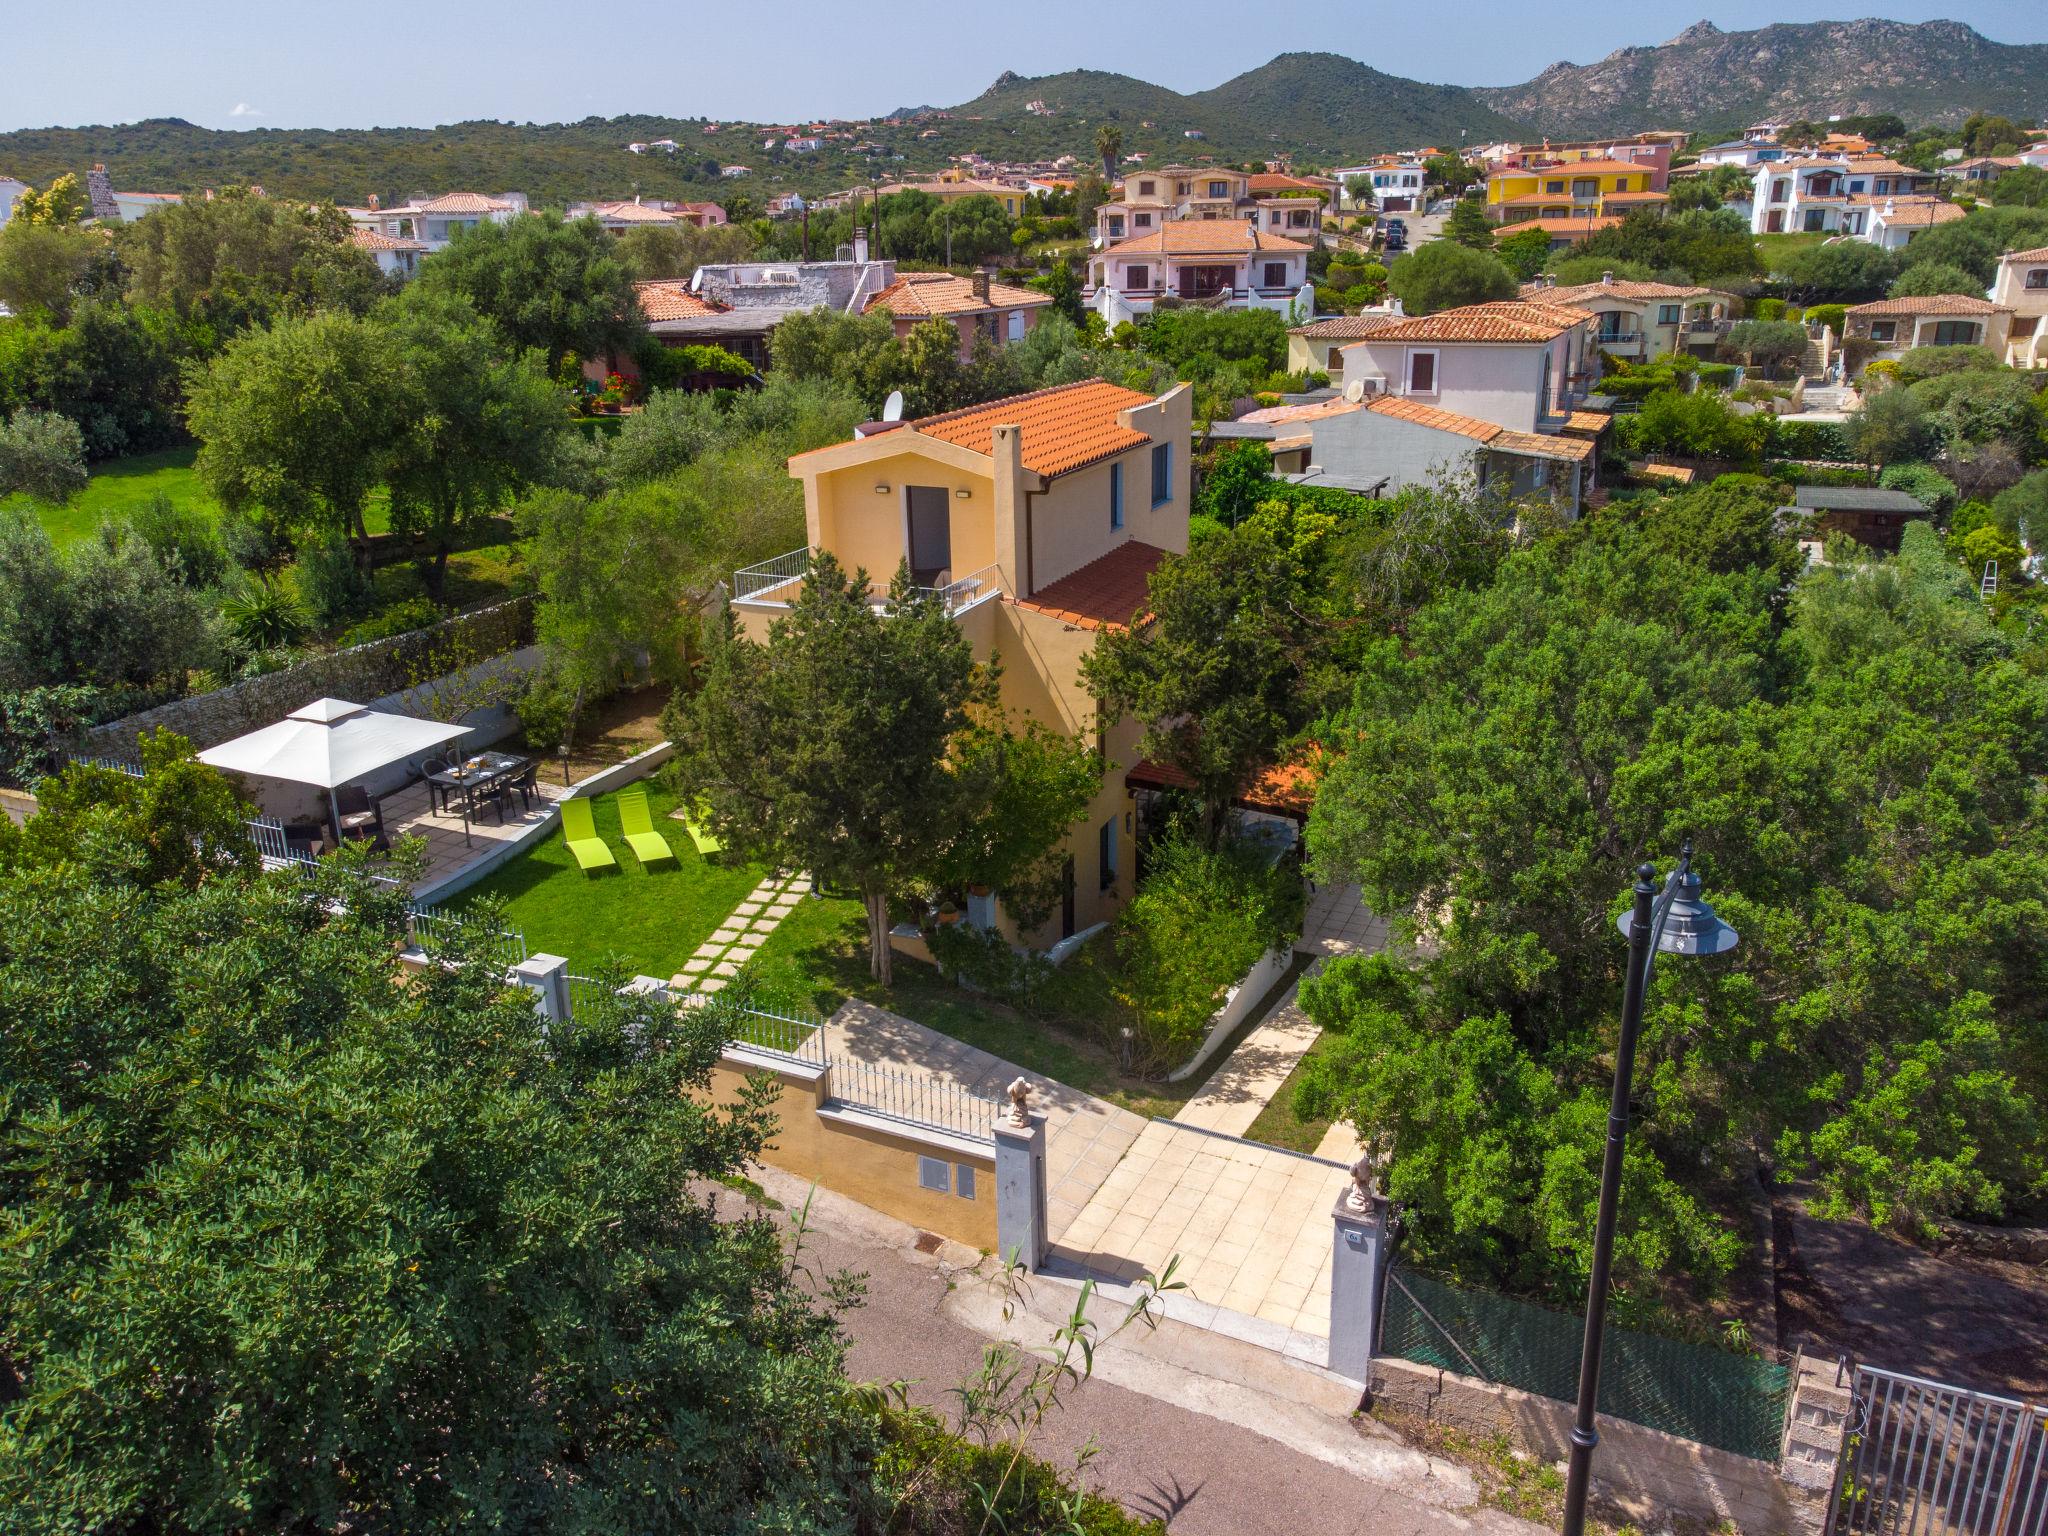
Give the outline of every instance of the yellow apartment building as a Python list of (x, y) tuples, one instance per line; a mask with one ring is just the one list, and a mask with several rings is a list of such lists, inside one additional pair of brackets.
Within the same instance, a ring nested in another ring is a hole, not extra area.
[(1565, 218), (1589, 212), (1597, 216), (1621, 215), (1637, 207), (1661, 207), (1668, 202), (1668, 194), (1654, 189), (1655, 169), (1652, 165), (1611, 159), (1584, 159), (1567, 164), (1499, 169), (1487, 177), (1486, 210), (1496, 223), (1512, 223), (1535, 218)]
[(992, 898), (967, 918), (1039, 948), (1113, 917), (1132, 894), (1135, 875), (1135, 804), (1124, 773), (1137, 762), (1138, 721), (1103, 721), (1079, 671), (1099, 632), (1128, 624), (1144, 605), (1149, 575), (1168, 554), (1185, 553), (1189, 536), (1191, 390), (1183, 384), (1158, 397), (1092, 379), (910, 422), (869, 424), (848, 441), (794, 456), (787, 467), (805, 488), (807, 547), (735, 574), (732, 603), (740, 628), (757, 640), (792, 602), (814, 551), (829, 551), (847, 570), (865, 570), (878, 602), (900, 564), (907, 561), (917, 584), (937, 592), (981, 659), (1000, 657), (1002, 701), (1011, 714), (1098, 743), (1104, 776), (1087, 813), (1065, 837), (1065, 891), (1055, 915), (1038, 930), (1022, 931)]

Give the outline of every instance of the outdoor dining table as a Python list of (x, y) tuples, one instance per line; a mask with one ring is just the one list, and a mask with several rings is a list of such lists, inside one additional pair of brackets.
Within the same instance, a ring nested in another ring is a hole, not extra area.
[[(468, 841), (474, 799), (478, 792), (500, 780), (517, 775), (528, 766), (530, 759), (508, 754), (487, 751), (472, 756), (446, 770), (428, 776), (431, 782), (457, 792), (464, 824), (465, 840)], [(501, 805), (499, 819), (502, 825), (504, 813)]]

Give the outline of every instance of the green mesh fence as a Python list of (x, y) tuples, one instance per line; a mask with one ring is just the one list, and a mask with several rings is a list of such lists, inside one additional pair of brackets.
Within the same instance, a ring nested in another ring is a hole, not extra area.
[[(1779, 1452), (1790, 1374), (1783, 1365), (1611, 1326), (1602, 1358), (1600, 1412), (1748, 1457), (1774, 1462)], [(1446, 1369), (1567, 1402), (1575, 1402), (1584, 1322), (1580, 1317), (1507, 1296), (1452, 1285), (1398, 1268), (1387, 1285), (1380, 1353)]]

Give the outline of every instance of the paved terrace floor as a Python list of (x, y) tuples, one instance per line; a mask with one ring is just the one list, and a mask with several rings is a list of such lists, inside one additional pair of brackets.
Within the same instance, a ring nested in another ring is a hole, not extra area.
[(437, 883), (496, 852), (505, 843), (553, 817), (557, 800), (567, 793), (561, 786), (542, 783), (526, 807), (515, 792), (498, 820), (498, 811), (487, 809), (465, 829), (460, 807), (452, 804), (447, 810), (435, 810), (426, 785), (423, 781), (386, 795), (380, 802), (386, 834), (393, 841), (402, 836), (422, 837), (426, 845), (426, 865), (413, 888)]
[(851, 999), (834, 1014), (823, 1030), (826, 1055), (846, 1057), (952, 1083), (1000, 1103), (1010, 1082), (1021, 1074), (1033, 1083), (1033, 1107), (1047, 1116), (1048, 1229), (1055, 1242), (1095, 1195), (1149, 1122), (1144, 1117), (1042, 1076), (876, 1006)]

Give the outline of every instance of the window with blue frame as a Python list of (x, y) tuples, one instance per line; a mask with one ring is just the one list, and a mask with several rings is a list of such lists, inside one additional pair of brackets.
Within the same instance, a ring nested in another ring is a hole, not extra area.
[(1152, 449), (1152, 477), (1151, 503), (1154, 508), (1172, 499), (1172, 452), (1170, 443), (1160, 443)]
[(1110, 467), (1110, 527), (1113, 531), (1122, 529), (1124, 525), (1123, 482), (1123, 467), (1121, 463), (1113, 463)]

